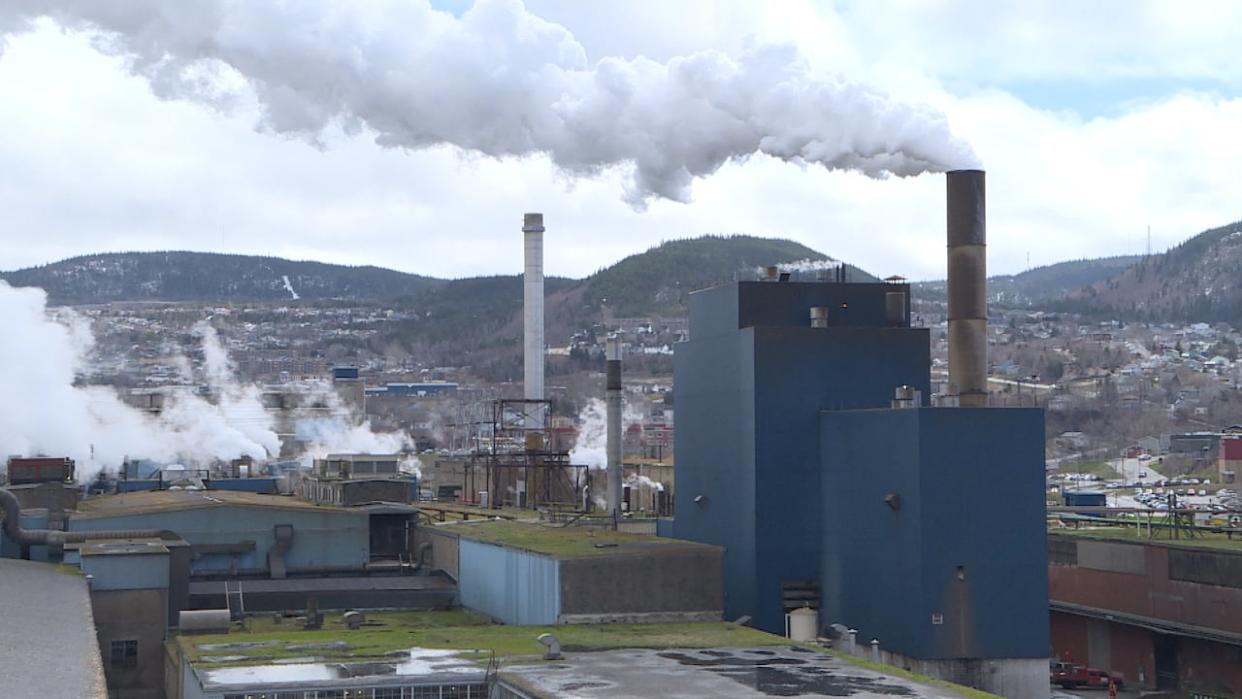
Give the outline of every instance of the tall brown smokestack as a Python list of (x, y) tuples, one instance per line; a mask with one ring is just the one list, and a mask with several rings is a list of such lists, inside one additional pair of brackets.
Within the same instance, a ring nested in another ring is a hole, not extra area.
[(959, 394), (959, 405), (966, 407), (987, 406), (986, 225), (985, 173), (981, 170), (958, 170), (947, 172), (947, 235), (948, 257), (947, 282), (948, 304), (948, 341), (950, 394)]

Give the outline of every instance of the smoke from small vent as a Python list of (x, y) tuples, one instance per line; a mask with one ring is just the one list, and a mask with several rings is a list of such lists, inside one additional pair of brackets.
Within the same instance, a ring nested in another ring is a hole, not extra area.
[(319, 143), (324, 130), (369, 131), (380, 146), (415, 150), (443, 144), (500, 158), (543, 153), (566, 174), (591, 176), (619, 165), (630, 170), (624, 198), (637, 209), (654, 197), (689, 202), (693, 180), (710, 175), (727, 162), (760, 153), (792, 162), (860, 172), (872, 177), (905, 176), (978, 166), (970, 147), (952, 134), (943, 115), (929, 108), (901, 103), (867, 86), (816, 75), (791, 46), (762, 46), (735, 56), (708, 50), (659, 63), (643, 57), (589, 59), (583, 46), (565, 28), (530, 14), (519, 0), (479, 0), (459, 18), (433, 9), (427, 0), (378, 0), (366, 4), (313, 0), (277, 3), (203, 0), (192, 3), (121, 0), (9, 0), (0, 7), (0, 27), (23, 27), (46, 15), (65, 28), (93, 32), (97, 48), (126, 59), (132, 72), (146, 79), (160, 98), (193, 100), (223, 109), (247, 97), (240, 85), (249, 85), (263, 110), (261, 128)]

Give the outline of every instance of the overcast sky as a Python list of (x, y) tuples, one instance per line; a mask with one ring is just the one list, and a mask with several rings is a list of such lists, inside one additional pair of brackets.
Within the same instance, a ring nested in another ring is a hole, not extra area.
[[(30, 25), (13, 19), (0, 59), (0, 269), (14, 269), (92, 252), (176, 249), (262, 254), (346, 264), (373, 264), (440, 277), (520, 272), (522, 212), (545, 212), (548, 274), (579, 277), (662, 241), (711, 233), (741, 233), (790, 238), (879, 274), (925, 279), (944, 276), (943, 176), (879, 179), (755, 154), (690, 183), (688, 204), (655, 196), (642, 211), (625, 197), (633, 172), (624, 165), (573, 177), (543, 154), (497, 159), (446, 145), (386, 148), (376, 143), (375, 122), (334, 121), (310, 135), (271, 118), (270, 100), (237, 73), (202, 73), (227, 85), (228, 100), (186, 99), (91, 25), (40, 19)], [(988, 172), (990, 272), (1005, 273), (1073, 258), (1143, 252), (1148, 225), (1158, 251), (1204, 229), (1242, 219), (1242, 52), (1236, 46), (1242, 3), (1226, 2), (879, 3), (780, 2), (527, 0), (526, 12), (563, 27), (553, 46), (593, 70), (601, 59), (645, 57), (656, 63), (713, 50), (736, 58), (765, 45), (792, 45), (817, 77), (866, 85), (928, 113), (943, 113), (954, 136), (970, 144)], [(382, 0), (386, 33), (418, 42), (423, 27), (385, 9), (399, 3)], [(436, 0), (445, 24), (470, 13), (470, 1)], [(694, 134), (694, 114), (676, 126)], [(543, 100), (538, 84), (518, 88)], [(431, 78), (453, 83), (454, 68)], [(343, 56), (367, 47), (333, 46)], [(313, 66), (300, 73), (307, 82), (318, 79)], [(370, 18), (355, 35), (365, 45)], [(254, 44), (269, 40), (258, 27)]]

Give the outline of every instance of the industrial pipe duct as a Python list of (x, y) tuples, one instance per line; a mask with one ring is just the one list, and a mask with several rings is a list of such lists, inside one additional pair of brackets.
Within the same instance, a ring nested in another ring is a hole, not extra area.
[(90, 540), (113, 539), (159, 539), (171, 541), (181, 540), (181, 536), (169, 530), (113, 530), (78, 532), (70, 532), (43, 529), (37, 530), (25, 530), (20, 525), (21, 504), (9, 490), (0, 489), (0, 508), (4, 513), (4, 532), (15, 542), (22, 546), (39, 545), (62, 547), (67, 543), (78, 543)]
[(948, 314), (949, 393), (959, 395), (959, 405), (966, 407), (982, 407), (987, 405), (986, 227), (985, 174), (983, 170), (959, 170), (947, 172), (947, 237), (948, 259), (947, 278)]
[(524, 236), (524, 394), (526, 399), (540, 400), (544, 398), (544, 284), (543, 261), (543, 215), (539, 213), (525, 213), (522, 231)]
[(622, 411), (621, 346), (620, 340), (616, 336), (606, 339), (606, 404), (607, 436), (606, 450), (607, 466), (607, 505), (609, 516), (620, 516), (622, 493)]

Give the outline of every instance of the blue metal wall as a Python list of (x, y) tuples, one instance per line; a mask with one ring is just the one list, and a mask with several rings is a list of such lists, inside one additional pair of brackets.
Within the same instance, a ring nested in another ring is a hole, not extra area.
[[(886, 325), (886, 293), (891, 292), (908, 292), (908, 285), (900, 284), (870, 283), (848, 284), (789, 282), (740, 282), (694, 292), (690, 297), (689, 321), (691, 339), (703, 339), (748, 327), (804, 327), (809, 325), (809, 308), (824, 307), (829, 309), (829, 325), (835, 327), (881, 327)], [(903, 325), (909, 325), (909, 305), (907, 301)]]
[(274, 541), (273, 527), (278, 524), (291, 524), (295, 528), (292, 544), (285, 558), (288, 568), (315, 567), (362, 567), (369, 561), (369, 520), (365, 513), (329, 508), (219, 506), (176, 511), (147, 512), (105, 517), (71, 518), (68, 524), (69, 531), (92, 531), (116, 529), (166, 529), (176, 532), (191, 544), (231, 544), (249, 540), (255, 542), (255, 550), (239, 555), (211, 554), (192, 561), (192, 570), (228, 570), (232, 564), (241, 569), (267, 569), (267, 553)]
[[(921, 408), (825, 412), (821, 417), (823, 453), (822, 495), (824, 518), (820, 582), (823, 598), (820, 623), (842, 623), (859, 630), (859, 639), (878, 638), (882, 647), (919, 658), (1038, 658), (1049, 654), (1042, 410), (1032, 409)], [(901, 498), (896, 509), (884, 501), (889, 494)]]
[(166, 589), (169, 585), (169, 556), (166, 550), (160, 553), (84, 555), (80, 557), (80, 567), (83, 573), (92, 576), (91, 587), (92, 591), (143, 589)]
[[(725, 617), (752, 616), (758, 627), (775, 632), (783, 631), (782, 581), (816, 580), (820, 570), (820, 467), (819, 416), (820, 410), (888, 406), (897, 385), (909, 384), (929, 395), (929, 338), (926, 330), (887, 326), (884, 311), (885, 293), (906, 287), (879, 284), (765, 283), (729, 285), (692, 294), (690, 340), (675, 347), (675, 378), (678, 430), (675, 451), (678, 473), (675, 536), (725, 546)], [(809, 328), (810, 306), (828, 306), (830, 328)]]
[(754, 359), (753, 332), (736, 331), (709, 341), (694, 340), (676, 345), (674, 359), (677, 432), (674, 448), (677, 481), (673, 535), (678, 538), (724, 546), (724, 609), (727, 620), (755, 613), (755, 538)]
[(458, 591), (462, 606), (482, 612), (506, 624), (521, 625), (556, 625), (560, 610), (560, 585), (559, 560), (527, 552), (464, 539), (459, 540), (459, 562)]

